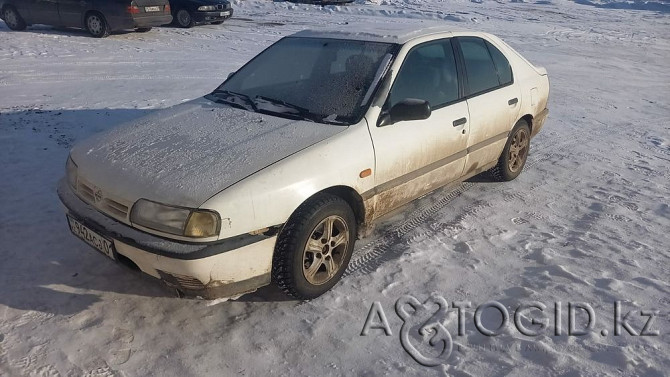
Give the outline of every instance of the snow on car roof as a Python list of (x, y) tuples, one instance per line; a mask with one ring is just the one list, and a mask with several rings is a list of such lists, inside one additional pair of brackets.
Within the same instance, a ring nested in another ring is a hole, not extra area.
[[(438, 23), (423, 23), (395, 24), (386, 25), (388, 24), (370, 26), (363, 24), (353, 24), (341, 25), (336, 29), (309, 29), (298, 32), (292, 35), (292, 37), (317, 38), (349, 39), (403, 44), (413, 39), (433, 34), (466, 31), (462, 28), (456, 27), (452, 24)], [(343, 29), (345, 26), (348, 30)]]

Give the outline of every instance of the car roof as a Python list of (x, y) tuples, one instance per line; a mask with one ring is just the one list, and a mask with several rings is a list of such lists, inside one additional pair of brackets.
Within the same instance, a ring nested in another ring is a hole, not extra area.
[(434, 34), (438, 34), (458, 32), (463, 32), (467, 30), (443, 23), (439, 24), (425, 23), (393, 24), (370, 25), (364, 24), (352, 24), (340, 25), (339, 28), (310, 29), (301, 31), (291, 35), (291, 37), (345, 39), (380, 42), (403, 44), (413, 39)]

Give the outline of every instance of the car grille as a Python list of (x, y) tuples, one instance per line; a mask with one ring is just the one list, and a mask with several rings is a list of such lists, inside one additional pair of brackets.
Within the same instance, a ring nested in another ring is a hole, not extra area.
[(112, 217), (122, 221), (128, 223), (128, 215), (130, 207), (130, 203), (125, 203), (121, 200), (117, 198), (112, 198), (106, 193), (92, 184), (80, 178), (77, 183), (77, 187), (76, 192), (81, 199), (97, 208), (100, 211)]
[(217, 4), (216, 7), (217, 10), (223, 10), (228, 9), (229, 5), (230, 4)]

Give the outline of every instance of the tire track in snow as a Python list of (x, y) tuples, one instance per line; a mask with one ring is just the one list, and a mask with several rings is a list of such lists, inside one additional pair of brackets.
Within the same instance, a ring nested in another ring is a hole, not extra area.
[[(352, 259), (344, 275), (348, 276), (357, 273), (372, 272), (384, 263), (400, 256), (406, 251), (401, 249), (399, 253), (386, 254), (393, 246), (398, 245), (403, 238), (432, 216), (441, 210), (458, 197), (476, 185), (472, 182), (463, 182), (452, 191), (435, 202), (421, 207), (410, 213), (407, 219), (386, 231), (378, 238), (354, 250)], [(547, 142), (544, 146), (540, 146), (539, 151), (544, 153), (537, 154), (537, 148), (531, 148), (536, 154), (530, 155), (524, 169), (527, 170), (542, 162), (563, 156), (562, 152), (571, 147), (598, 139), (611, 131), (607, 124), (594, 120), (599, 126), (598, 128), (576, 127), (576, 130), (570, 130), (570, 137), (556, 143)], [(481, 207), (492, 206), (486, 202), (479, 202), (479, 204), (470, 205), (452, 221), (442, 224), (441, 229), (457, 228), (464, 219), (477, 213)], [(504, 189), (505, 185), (498, 185), (490, 192), (496, 192)], [(428, 233), (419, 238), (426, 239)], [(615, 219), (624, 221), (626, 219)], [(433, 193), (426, 196), (434, 195)]]

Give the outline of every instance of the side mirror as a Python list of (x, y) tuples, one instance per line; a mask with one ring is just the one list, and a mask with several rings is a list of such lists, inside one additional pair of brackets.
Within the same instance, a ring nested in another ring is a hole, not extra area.
[(429, 118), (431, 114), (431, 109), (428, 101), (419, 99), (407, 98), (397, 103), (386, 113), (381, 114), (378, 122), (378, 126), (381, 127), (402, 121), (421, 120)]
[(226, 80), (233, 76), (235, 73), (235, 71), (231, 72), (227, 75), (227, 76)]

